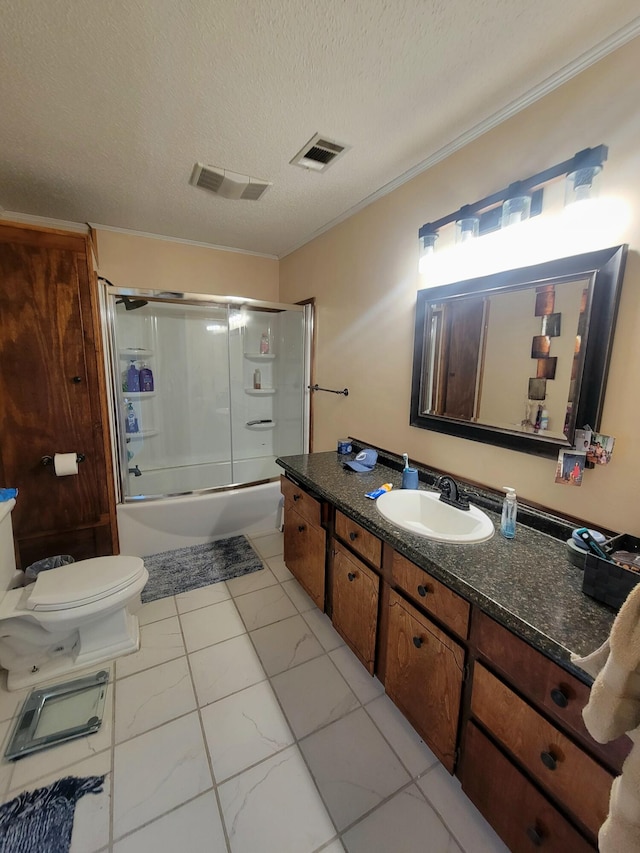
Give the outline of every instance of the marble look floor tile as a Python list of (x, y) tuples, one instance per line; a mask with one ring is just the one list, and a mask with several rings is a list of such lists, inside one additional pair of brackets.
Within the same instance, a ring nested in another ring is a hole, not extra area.
[(115, 742), (119, 743), (196, 709), (196, 702), (186, 657), (182, 657), (123, 679), (117, 683), (115, 725)]
[(410, 781), (410, 777), (364, 710), (361, 708), (304, 739), (299, 744), (334, 822), (338, 829), (342, 830)]
[(144, 625), (177, 615), (177, 610), (174, 596), (168, 596), (168, 597), (160, 599), (144, 604), (137, 613), (140, 626)]
[(235, 597), (274, 585), (278, 582), (272, 572), (268, 567), (227, 581), (227, 586), (232, 596)]
[(231, 597), (230, 593), (225, 582), (218, 583), (195, 589), (175, 596), (176, 604), (179, 613), (184, 613), (214, 604), (227, 600)]
[(266, 560), (268, 566), (278, 581), (283, 582), (294, 577), (287, 567), (282, 556), (278, 554), (278, 556), (271, 557)]
[(202, 709), (202, 720), (212, 762), (215, 779), (219, 783), (292, 744), (294, 739), (269, 684), (265, 681), (220, 700)]
[(311, 628), (321, 644), (326, 651), (330, 651), (344, 645), (344, 641), (333, 626), (330, 618), (318, 609), (315, 608), (302, 614), (304, 619)]
[(180, 625), (177, 617), (171, 617), (161, 621), (151, 623), (140, 628), (141, 639), (140, 650), (136, 653), (119, 658), (116, 662), (116, 678), (122, 678), (167, 661), (182, 656), (185, 652)]
[(366, 705), (366, 711), (372, 718), (413, 778), (418, 776), (439, 763), (438, 759), (407, 720), (390, 699), (385, 694)]
[(362, 704), (369, 702), (384, 693), (384, 687), (377, 678), (372, 676), (348, 647), (345, 645), (330, 652), (330, 657)]
[(259, 851), (278, 853), (310, 853), (337, 834), (332, 824), (297, 748), (292, 746), (221, 785), (218, 790), (232, 853), (255, 853)]
[(255, 550), (259, 553), (261, 557), (266, 559), (283, 554), (284, 539), (282, 533), (279, 532), (252, 538), (251, 543)]
[(190, 660), (199, 708), (208, 704), (266, 679), (262, 665), (248, 636), (243, 635), (190, 654)]
[(323, 649), (310, 628), (299, 614), (256, 630), (250, 634), (267, 675), (271, 676), (323, 654)]
[(9, 797), (12, 798), (24, 790), (32, 790), (49, 785), (61, 778), (72, 776), (83, 778), (94, 776), (105, 776), (102, 793), (88, 793), (79, 800), (75, 810), (71, 843), (69, 853), (95, 853), (105, 847), (109, 842), (110, 805), (112, 793), (111, 752), (106, 751), (66, 768), (63, 773), (58, 771), (40, 779), (35, 783), (13, 789)]
[(327, 846), (322, 848), (321, 853), (345, 853), (345, 849), (340, 839), (336, 839)]
[(203, 792), (213, 785), (203, 741), (198, 715), (194, 713), (170, 722), (115, 747), (114, 762), (114, 838), (118, 838), (148, 822)]
[(442, 765), (439, 765), (416, 782), (430, 803), (439, 814), (462, 849), (476, 853), (508, 853), (508, 849), (495, 832), (463, 792), (459, 781), (448, 773)]
[(217, 802), (214, 793), (210, 791), (183, 805), (113, 844), (113, 853), (189, 853), (228, 853)]
[(232, 600), (228, 600), (207, 607), (181, 614), (180, 619), (184, 636), (185, 645), (188, 652), (192, 652), (239, 635), (245, 633), (245, 627)]
[(314, 731), (318, 728), (339, 718), (358, 707), (359, 702), (327, 655), (323, 656), (281, 673), (272, 679), (272, 685), (277, 694), (296, 737), (300, 738)]
[(114, 686), (112, 682), (107, 689), (102, 724), (98, 732), (63, 743), (45, 750), (28, 755), (16, 762), (11, 781), (11, 788), (21, 787), (54, 773), (61, 775), (70, 775), (65, 768), (110, 749), (112, 740), (113, 692)]
[(313, 609), (317, 609), (316, 605), (296, 579), (293, 579), (282, 583), (282, 587), (295, 605), (298, 611), (302, 613)]
[(254, 630), (268, 624), (296, 615), (297, 611), (293, 603), (283, 590), (282, 585), (278, 584), (255, 592), (240, 596), (234, 600), (248, 631)]
[(362, 821), (345, 833), (344, 842), (348, 853), (371, 853), (375, 850), (386, 851), (397, 851), (401, 849), (403, 853), (425, 853), (425, 849), (432, 853), (449, 853), (450, 835), (436, 813), (427, 802), (416, 787), (412, 785), (375, 810)]

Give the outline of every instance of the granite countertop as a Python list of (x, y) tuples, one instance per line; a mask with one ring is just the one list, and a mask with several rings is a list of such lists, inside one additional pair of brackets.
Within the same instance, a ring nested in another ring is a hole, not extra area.
[[(433, 542), (404, 530), (386, 521), (376, 508), (375, 501), (365, 498), (365, 493), (389, 481), (397, 489), (401, 484), (401, 472), (386, 465), (379, 455), (377, 466), (371, 472), (357, 473), (344, 468), (343, 463), (354, 455), (342, 456), (333, 451), (279, 458), (276, 462), (300, 484), (335, 506), (414, 563), (421, 567), (588, 684), (593, 680), (581, 669), (571, 663), (570, 654), (586, 655), (602, 644), (609, 634), (615, 615), (613, 611), (582, 593), (582, 570), (568, 562), (566, 542), (521, 523), (519, 511), (516, 538), (508, 541), (499, 535), (500, 517), (497, 512), (484, 508), (496, 527), (496, 533), (491, 540), (477, 544), (457, 545)], [(422, 481), (419, 488), (429, 488)]]

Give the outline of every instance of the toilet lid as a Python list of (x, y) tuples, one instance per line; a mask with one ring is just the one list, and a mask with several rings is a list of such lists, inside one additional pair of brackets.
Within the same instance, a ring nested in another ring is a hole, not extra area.
[(112, 556), (89, 559), (43, 572), (39, 574), (26, 603), (26, 608), (32, 610), (50, 611), (79, 606), (97, 601), (122, 589), (134, 582), (144, 571), (144, 563), (141, 558), (130, 556)]

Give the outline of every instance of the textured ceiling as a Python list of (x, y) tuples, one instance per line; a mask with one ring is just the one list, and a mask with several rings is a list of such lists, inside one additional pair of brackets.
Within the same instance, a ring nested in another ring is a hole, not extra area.
[[(385, 186), (531, 91), (618, 32), (623, 41), (639, 25), (637, 0), (444, 0), (93, 0), (3, 0), (0, 38), (0, 204), (6, 211), (126, 228), (280, 256), (305, 241)], [(196, 160), (274, 182), (259, 202), (224, 200), (188, 184)], [(316, 131), (353, 147), (323, 174), (308, 172), (288, 162)]]

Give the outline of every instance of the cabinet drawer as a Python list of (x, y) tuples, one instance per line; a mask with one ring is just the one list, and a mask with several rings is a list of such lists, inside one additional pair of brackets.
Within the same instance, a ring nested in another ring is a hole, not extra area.
[(471, 708), (472, 715), (486, 727), (547, 791), (565, 805), (568, 809), (594, 837), (607, 816), (609, 795), (613, 777), (582, 750), (478, 662), (474, 668)]
[(290, 503), (301, 516), (311, 523), (319, 527), (321, 524), (321, 505), (319, 501), (312, 497), (303, 489), (281, 475), (281, 491), (285, 498), (285, 501)]
[(472, 629), (472, 639), (480, 654), (495, 666), (518, 689), (552, 717), (577, 736), (610, 767), (618, 772), (631, 747), (631, 741), (626, 737), (619, 738), (610, 744), (604, 745), (597, 744), (588, 733), (582, 718), (582, 710), (589, 700), (590, 688), (480, 611), (475, 611)]
[(392, 565), (392, 577), (394, 581), (407, 595), (450, 628), (459, 636), (466, 638), (468, 634), (470, 607), (468, 603), (454, 592), (398, 553), (394, 551)]
[(284, 560), (286, 565), (315, 603), (320, 609), (324, 611), (325, 585), (326, 530), (311, 524), (287, 504), (286, 506), (284, 536)]
[(465, 653), (464, 649), (398, 595), (395, 591), (390, 590), (385, 690), (449, 771), (454, 771)]
[(377, 575), (339, 544), (335, 542), (332, 581), (332, 623), (372, 675), (374, 671), (378, 605), (380, 580)]
[(524, 776), (516, 768), (473, 724), (469, 723), (466, 729), (465, 747), (460, 776), (463, 790), (501, 837), (512, 853), (532, 853), (537, 848), (550, 853), (594, 853), (594, 849)]
[(339, 511), (336, 511), (335, 526), (336, 535), (346, 543), (361, 556), (378, 569), (381, 565), (382, 544), (380, 540), (375, 536)]

